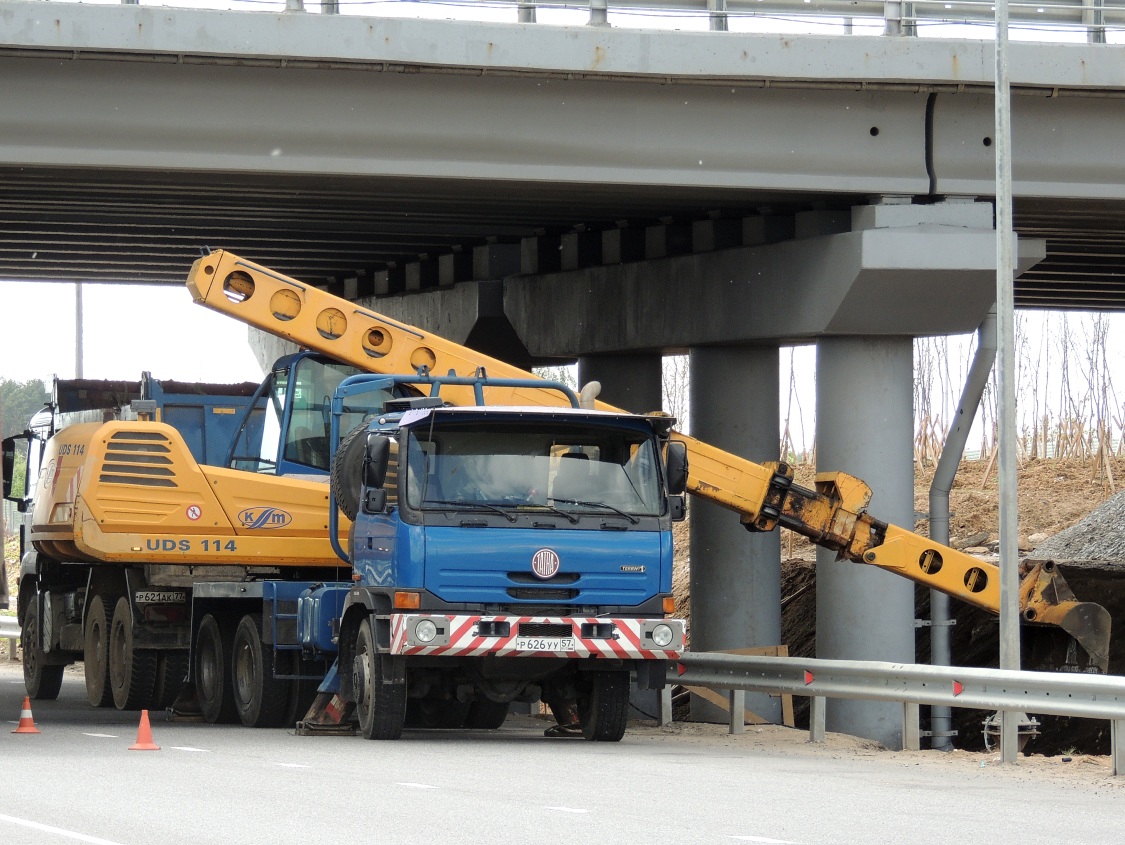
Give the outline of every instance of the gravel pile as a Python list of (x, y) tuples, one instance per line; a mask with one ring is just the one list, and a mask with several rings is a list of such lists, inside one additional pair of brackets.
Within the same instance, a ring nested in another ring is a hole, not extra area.
[(1125, 491), (1116, 494), (1078, 523), (1056, 535), (1033, 551), (1029, 557), (1033, 559), (1050, 559), (1058, 562), (1087, 561), (1125, 562)]

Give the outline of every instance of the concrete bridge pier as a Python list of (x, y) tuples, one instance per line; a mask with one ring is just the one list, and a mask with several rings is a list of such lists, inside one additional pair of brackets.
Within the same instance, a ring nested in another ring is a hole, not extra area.
[[(907, 527), (913, 526), (913, 488), (912, 339), (908, 337), (822, 337), (817, 341), (816, 432), (818, 471), (843, 471), (862, 479), (875, 491), (869, 508), (879, 519)], [(817, 593), (816, 654), (818, 658), (914, 662), (914, 585), (904, 578), (861, 564), (835, 561), (835, 553), (818, 548), (816, 574)], [(899, 704), (835, 699), (827, 701), (826, 729), (876, 740), (893, 749), (902, 747), (902, 708)]]
[(598, 381), (603, 386), (598, 399), (634, 413), (647, 413), (662, 410), (662, 357), (659, 352), (593, 355), (579, 357), (578, 365), (578, 379), (580, 387), (592, 381)]
[[(696, 497), (691, 501), (691, 634), (693, 651), (721, 650), (754, 646), (771, 646), (781, 643), (780, 606), (780, 532), (748, 533), (735, 513)], [(755, 462), (779, 458), (779, 354), (777, 346), (720, 346), (693, 348), (690, 353), (691, 435)], [(746, 708), (773, 722), (781, 722), (780, 700), (760, 693), (746, 693)], [(726, 713), (707, 701), (693, 697), (691, 715), (695, 721), (727, 721)]]

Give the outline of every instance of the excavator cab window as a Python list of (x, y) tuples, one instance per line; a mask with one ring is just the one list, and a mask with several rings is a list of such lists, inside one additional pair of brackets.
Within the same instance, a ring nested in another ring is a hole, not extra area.
[[(323, 357), (305, 353), (283, 359), (259, 389), (235, 439), (228, 465), (234, 469), (273, 475), (328, 474), (333, 449), (330, 441), (331, 400), (339, 384), (346, 378), (362, 371)], [(340, 419), (339, 431), (341, 438), (381, 408), (393, 392), (384, 390), (365, 393), (350, 400)], [(417, 392), (407, 388), (397, 388), (393, 395), (411, 395)]]

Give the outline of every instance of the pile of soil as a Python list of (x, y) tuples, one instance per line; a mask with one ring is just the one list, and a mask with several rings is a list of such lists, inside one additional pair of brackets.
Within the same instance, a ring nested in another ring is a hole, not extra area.
[[(1072, 590), (1080, 600), (1095, 600), (1110, 612), (1117, 632), (1125, 624), (1125, 553), (1115, 552), (1115, 544), (1124, 546), (1125, 494), (1105, 500), (1113, 493), (1088, 461), (1051, 459), (1026, 461), (1018, 470), (1018, 531), (1021, 556), (1058, 561)], [(950, 495), (950, 545), (995, 562), (998, 557), (998, 516), (996, 467), (985, 477), (986, 462), (963, 462)], [(804, 539), (782, 531), (782, 640), (792, 656), (815, 656), (816, 583), (815, 548)], [(989, 667), (998, 666), (999, 634), (998, 617), (955, 601), (950, 608), (955, 619), (951, 645), (954, 665)], [(1092, 720), (1039, 716), (1040, 734), (1027, 751), (1048, 755), (1064, 753), (1107, 754), (1109, 749), (1109, 723)], [(1020, 630), (1024, 669), (1062, 670), (1067, 662), (1069, 637), (1053, 627), (1025, 626)], [(688, 526), (682, 523), (676, 527), (676, 562), (674, 584), (678, 610), (690, 618)], [(983, 711), (954, 709), (955, 746), (967, 750), (983, 750)], [(926, 515), (933, 468), (920, 468), (915, 475), (915, 513)], [(1125, 635), (1115, 636), (1111, 646), (1110, 674), (1125, 674)], [(920, 629), (916, 637), (916, 661), (929, 662), (929, 629)], [(929, 618), (929, 589), (916, 588), (916, 618)], [(808, 698), (794, 698), (798, 726), (807, 726)], [(813, 467), (800, 467), (797, 482), (812, 487)], [(1075, 549), (1104, 555), (1102, 559), (1074, 560)], [(1088, 517), (1095, 521), (1066, 535), (1060, 533)], [(921, 518), (913, 528), (928, 535), (928, 519)], [(1104, 520), (1090, 513), (1105, 503)], [(928, 708), (922, 708), (925, 731)], [(1051, 543), (1056, 538), (1067, 547)]]

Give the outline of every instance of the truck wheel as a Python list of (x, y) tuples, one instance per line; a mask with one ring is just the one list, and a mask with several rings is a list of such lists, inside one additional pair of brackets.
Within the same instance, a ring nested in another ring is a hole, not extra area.
[(496, 702), (479, 695), (477, 699), (473, 701), (469, 709), (465, 722), (466, 727), (473, 729), (495, 730), (502, 726), (506, 719), (509, 711), (509, 702)]
[(248, 727), (280, 727), (285, 724), (289, 701), (289, 682), (279, 680), (274, 676), (272, 647), (262, 641), (260, 633), (261, 627), (261, 615), (244, 615), (234, 633), (232, 651), (232, 687), (235, 705), (241, 722)]
[(366, 445), (366, 437), (362, 436), (367, 431), (368, 423), (364, 422), (355, 428), (342, 438), (333, 461), (331, 472), (331, 489), (340, 510), (349, 520), (354, 521), (359, 511), (361, 484)]
[(392, 740), (400, 738), (404, 726), (406, 706), (406, 683), (384, 683), (384, 656), (376, 651), (370, 623), (365, 620), (359, 628), (352, 668), (352, 680), (361, 732), (366, 739)]
[(157, 656), (155, 651), (135, 648), (133, 635), (132, 618), (128, 598), (122, 596), (117, 601), (110, 624), (108, 650), (109, 684), (115, 706), (120, 710), (133, 710), (147, 708), (151, 702), (156, 681)]
[(629, 676), (628, 672), (590, 672), (590, 688), (579, 693), (578, 702), (579, 716), (584, 736), (587, 740), (613, 742), (620, 741), (625, 734), (629, 703)]
[(23, 669), (25, 689), (30, 698), (38, 700), (54, 700), (58, 697), (62, 684), (64, 665), (49, 665), (47, 656), (42, 650), (40, 645), (38, 600), (34, 597), (25, 613), (21, 637), (21, 643), (23, 650)]
[(201, 620), (196, 643), (196, 662), (195, 681), (201, 712), (208, 723), (229, 723), (235, 721), (237, 717), (232, 686), (232, 674), (229, 670), (229, 662), (231, 635), (228, 628), (221, 625), (213, 615), (208, 614)]
[(102, 595), (95, 595), (90, 601), (86, 613), (86, 623), (84, 631), (84, 649), (83, 654), (85, 682), (89, 703), (96, 707), (107, 707), (114, 703), (109, 680), (108, 655), (109, 619)]

